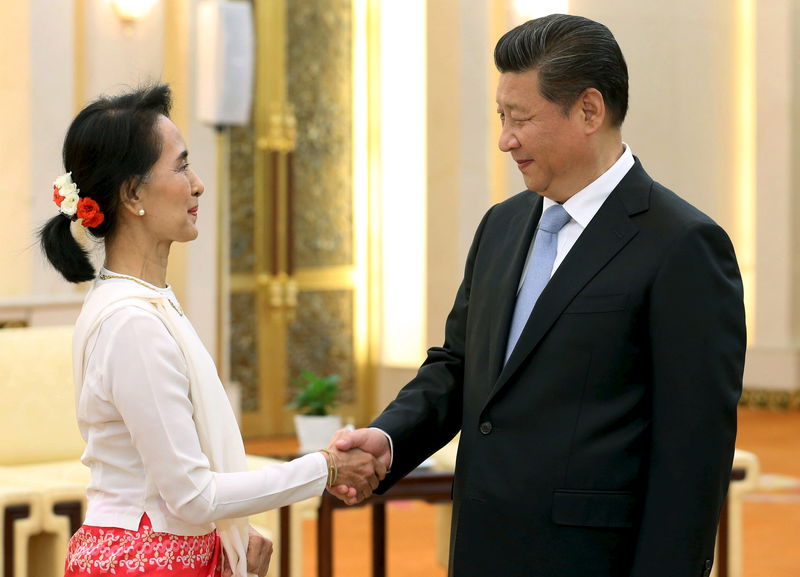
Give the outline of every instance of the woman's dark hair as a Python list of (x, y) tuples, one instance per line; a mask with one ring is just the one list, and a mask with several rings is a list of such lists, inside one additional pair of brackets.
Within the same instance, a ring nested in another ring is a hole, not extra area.
[[(95, 227), (85, 228), (95, 238), (103, 238), (113, 233), (117, 222), (121, 186), (127, 182), (144, 181), (161, 154), (161, 142), (156, 126), (159, 115), (169, 116), (171, 101), (170, 87), (163, 84), (144, 87), (133, 92), (111, 97), (101, 97), (84, 108), (70, 124), (63, 146), (63, 160), (66, 171), (71, 173), (72, 179), (80, 190), (79, 196), (93, 199), (104, 214), (104, 221)], [(81, 282), (94, 279), (95, 271), (88, 254), (71, 234), (71, 219), (59, 213), (40, 228), (39, 235), (42, 249), (49, 262), (70, 282)]]
[(623, 123), (628, 107), (628, 73), (626, 63), (619, 46), (610, 30), (604, 25), (580, 16), (555, 14), (525, 22), (506, 33), (498, 42), (495, 48), (494, 57), (496, 66), (501, 73), (537, 70), (541, 95), (548, 100), (560, 105), (565, 115), (582, 92), (588, 88), (595, 88), (601, 93), (614, 125), (618, 127)]

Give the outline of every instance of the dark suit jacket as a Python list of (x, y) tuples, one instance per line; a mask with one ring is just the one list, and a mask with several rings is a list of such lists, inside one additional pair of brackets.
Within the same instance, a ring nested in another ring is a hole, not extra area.
[(444, 346), (431, 349), (418, 374), (372, 424), (390, 433), (394, 443), (394, 467), (378, 491), (385, 489), (462, 430), (454, 482), (450, 573), (457, 577), (701, 577), (710, 570), (719, 513), (728, 487), (736, 430), (736, 408), (741, 390), (746, 341), (741, 279), (731, 242), (723, 230), (705, 215), (650, 178), (637, 161), (591, 221), (545, 288), (507, 364), (503, 366), (504, 349), (524, 261), (542, 209), (542, 198), (527, 190), (491, 208), (482, 220), (469, 253), (465, 274), (447, 322)]

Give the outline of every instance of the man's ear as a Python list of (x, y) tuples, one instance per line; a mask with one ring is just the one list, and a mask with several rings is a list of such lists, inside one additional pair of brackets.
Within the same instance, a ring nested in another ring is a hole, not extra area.
[(582, 120), (587, 134), (593, 133), (600, 129), (605, 121), (606, 113), (606, 109), (604, 99), (601, 93), (596, 88), (587, 88), (581, 94), (578, 99), (578, 103)]
[(129, 177), (120, 187), (119, 196), (121, 206), (132, 213), (137, 215), (140, 208), (141, 200), (139, 192), (139, 188), (141, 184), (141, 179), (134, 177)]

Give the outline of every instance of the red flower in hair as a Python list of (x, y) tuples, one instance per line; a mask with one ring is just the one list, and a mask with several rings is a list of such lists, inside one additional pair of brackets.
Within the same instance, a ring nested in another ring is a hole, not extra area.
[(76, 214), (78, 218), (82, 219), (83, 226), (88, 227), (95, 227), (100, 225), (104, 220), (104, 215), (96, 201), (88, 197), (83, 197), (78, 201)]
[(60, 207), (63, 200), (64, 200), (64, 196), (60, 195), (60, 190), (58, 186), (54, 185), (53, 188), (53, 202)]

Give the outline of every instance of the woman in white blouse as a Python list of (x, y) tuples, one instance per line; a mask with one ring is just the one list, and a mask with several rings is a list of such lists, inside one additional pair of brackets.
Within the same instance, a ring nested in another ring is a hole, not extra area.
[[(70, 541), (65, 576), (120, 574), (133, 569), (137, 574), (194, 577), (264, 575), (268, 566), (272, 544), (248, 530), (246, 516), (315, 496), (333, 484), (349, 486), (353, 500), (369, 495), (386, 473), (383, 465), (364, 452), (341, 452), (332, 447), (260, 471), (247, 471), (240, 433), (214, 365), (165, 279), (171, 243), (191, 241), (198, 236), (197, 218), (203, 183), (190, 167), (185, 142), (169, 115), (171, 96), (166, 84), (92, 102), (73, 121), (64, 140), (63, 159), (67, 173), (54, 181), (53, 198), (60, 213), (45, 224), (40, 234), (43, 249), (50, 263), (71, 283), (96, 279), (76, 323), (73, 350), (78, 425), (87, 447), (81, 460), (92, 470), (85, 523)], [(97, 275), (86, 253), (71, 234), (78, 225), (104, 242), (105, 263)]]

